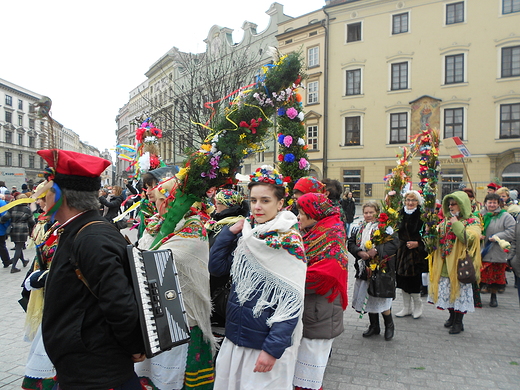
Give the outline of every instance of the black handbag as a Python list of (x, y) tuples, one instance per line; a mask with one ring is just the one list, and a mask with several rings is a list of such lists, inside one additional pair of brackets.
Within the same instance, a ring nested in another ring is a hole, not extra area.
[(395, 283), (395, 277), (393, 272), (384, 272), (379, 269), (372, 270), (372, 274), (368, 281), (368, 291), (367, 291), (370, 296), (381, 298), (395, 298), (395, 292), (396, 288)]
[(464, 235), (466, 246), (465, 253), (465, 257), (458, 260), (457, 267), (457, 277), (459, 282), (464, 283), (472, 283), (476, 282), (476, 274), (472, 258), (469, 254), (467, 247), (467, 239), (466, 230), (464, 230)]
[(231, 285), (231, 277), (225, 285), (218, 288), (214, 291), (212, 295), (213, 311), (221, 317), (225, 318), (227, 305), (230, 293)]

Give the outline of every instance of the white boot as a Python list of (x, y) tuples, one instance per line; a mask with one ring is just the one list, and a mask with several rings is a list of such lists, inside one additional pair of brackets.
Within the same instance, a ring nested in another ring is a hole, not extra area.
[(411, 294), (405, 293), (407, 292), (402, 291), (403, 303), (403, 309), (399, 312), (394, 315), (397, 317), (403, 317), (408, 316), (412, 314), (411, 303)]
[(410, 294), (412, 299), (413, 299), (413, 318), (416, 319), (420, 318), (422, 314), (423, 309), (423, 305), (422, 301), (420, 297), (420, 293), (416, 293), (414, 294)]

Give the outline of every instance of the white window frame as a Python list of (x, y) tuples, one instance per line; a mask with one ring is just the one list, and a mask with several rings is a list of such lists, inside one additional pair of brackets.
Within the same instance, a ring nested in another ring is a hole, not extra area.
[(445, 124), (446, 116), (446, 110), (449, 110), (462, 109), (462, 137), (458, 136), (462, 140), (467, 140), (466, 128), (467, 124), (467, 107), (466, 107), (462, 105), (452, 105), (454, 106), (445, 107), (441, 107), (441, 115), (442, 135), (442, 139), (450, 138), (452, 137), (446, 137), (446, 122)]
[(307, 104), (315, 104), (319, 103), (319, 81), (311, 81), (307, 83)]
[[(506, 0), (501, 0), (500, 5), (500, 14), (503, 15), (509, 15), (514, 14), (520, 12), (520, 0), (507, 0), (512, 2), (516, 1), (518, 4), (519, 9), (515, 11), (514, 10), (510, 12), (506, 13), (504, 13), (504, 4)], [(511, 6), (513, 7), (515, 4), (512, 3)]]
[[(516, 48), (520, 51), (520, 44), (516, 44), (512, 45), (506, 45), (500, 48), (500, 78), (503, 79), (509, 79), (513, 78), (518, 77), (520, 76), (520, 73), (519, 73), (515, 75), (507, 76), (503, 76), (503, 50), (506, 49), (511, 49)], [(520, 52), (519, 54), (519, 61), (520, 59)]]
[[(344, 69), (344, 84), (345, 88), (344, 92), (344, 96), (349, 97), (358, 96), (363, 95), (363, 68), (361, 67), (358, 67), (354, 68)], [(359, 87), (359, 93), (355, 94), (348, 94), (348, 84), (347, 86), (348, 80), (348, 76), (347, 76), (349, 72), (353, 72), (355, 71), (359, 71), (360, 76)]]
[(316, 125), (307, 125), (306, 130), (306, 134), (308, 149), (308, 151), (315, 151), (319, 150), (319, 127), (316, 123)]
[[(464, 83), (468, 82), (467, 81), (467, 53), (461, 52), (455, 52), (453, 53), (447, 53), (443, 55), (443, 81), (442, 85), (456, 85)], [(461, 56), (462, 54), (463, 62), (463, 76), (462, 81), (458, 81), (450, 83), (446, 83), (447, 69), (447, 57)]]
[[(411, 70), (411, 61), (406, 59), (399, 59), (401, 60), (396, 60), (389, 63), (389, 91), (392, 92), (407, 91), (411, 89), (411, 76), (410, 78)], [(403, 63), (407, 63), (407, 88), (392, 89), (393, 81), (393, 65), (401, 64)]]
[(316, 67), (320, 65), (319, 50), (319, 46), (315, 46), (307, 49), (307, 60), (308, 68), (311, 68)]

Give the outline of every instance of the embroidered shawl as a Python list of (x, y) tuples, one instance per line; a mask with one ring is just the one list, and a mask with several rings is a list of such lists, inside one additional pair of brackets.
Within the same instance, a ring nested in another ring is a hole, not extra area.
[(253, 315), (259, 317), (264, 309), (270, 308), (274, 311), (272, 316), (267, 319), (267, 325), (271, 326), (275, 323), (289, 320), (300, 316), (303, 310), (306, 268), (303, 244), (301, 237), (297, 229), (297, 220), (295, 215), (288, 211), (280, 211), (274, 219), (262, 224), (255, 224), (251, 218), (246, 219), (234, 256), (231, 273), (240, 305), (242, 305), (256, 295), (260, 295), (253, 309)]
[(346, 235), (344, 225), (340, 219), (340, 214), (338, 208), (333, 206), (324, 194), (310, 193), (302, 196), (298, 199), (298, 206), (307, 216), (317, 221), (303, 237), (305, 251), (308, 266), (306, 280), (308, 288), (314, 289), (317, 294), (324, 295), (330, 292), (328, 299), (330, 303), (340, 294), (344, 311), (348, 305), (347, 290), (348, 268), (348, 255), (346, 247)]

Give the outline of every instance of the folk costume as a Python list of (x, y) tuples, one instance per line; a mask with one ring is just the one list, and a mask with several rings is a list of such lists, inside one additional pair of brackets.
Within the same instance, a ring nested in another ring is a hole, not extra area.
[[(231, 253), (236, 236), (226, 228), (211, 249), (210, 273), (220, 276), (231, 270), (233, 282), (227, 308), (226, 323), (226, 337), (217, 358), (215, 389), (222, 390), (255, 389), (291, 389), (298, 346), (301, 338), (301, 316), (303, 309), (306, 268), (303, 244), (297, 228), (297, 219), (294, 214), (288, 211), (280, 211), (274, 219), (260, 224), (255, 223), (253, 218), (246, 219), (235, 252)], [(256, 360), (262, 350), (277, 359), (272, 370), (268, 372), (252, 373)]]
[[(462, 191), (457, 191), (444, 197), (442, 207), (445, 218), (438, 226), (439, 238), (439, 245), (429, 260), (430, 279), (428, 301), (434, 304), (440, 309), (448, 309), (450, 313), (450, 318), (444, 326), (452, 328), (453, 333), (458, 333), (463, 329), (462, 320), (465, 313), (474, 311), (473, 289), (471, 283), (459, 283), (457, 276), (457, 268), (458, 260), (465, 257), (467, 247), (475, 268), (478, 283), (480, 279), (481, 258), (480, 249), (480, 240), (481, 230), (479, 220), (471, 216), (471, 206), (470, 201), (466, 193)], [(460, 210), (459, 220), (452, 224), (450, 218), (449, 203), (452, 200), (456, 201)], [(466, 231), (467, 243), (464, 235)]]
[(293, 384), (298, 389), (320, 389), (334, 338), (340, 335), (343, 331), (343, 312), (347, 306), (348, 254), (346, 247), (346, 233), (339, 212), (323, 194), (310, 193), (302, 196), (298, 199), (298, 206), (308, 217), (317, 221), (303, 236), (304, 245), (307, 261), (306, 287), (303, 318), (303, 337), (299, 348)]
[[(45, 159), (52, 169), (49, 183), (54, 189), (54, 204), (47, 213), (59, 212), (62, 207), (74, 214), (58, 228), (57, 246), (45, 286), (42, 332), (45, 348), (56, 369), (59, 386), (66, 390), (94, 390), (121, 386), (125, 389), (138, 382), (134, 370), (133, 355), (143, 353), (144, 347), (138, 316), (138, 308), (132, 286), (126, 247), (127, 243), (120, 233), (103, 218), (96, 209), (89, 208), (76, 214), (65, 195), (66, 206), (62, 205), (62, 190), (74, 191), (95, 200), (100, 186), (100, 174), (111, 164), (107, 160), (70, 151), (56, 150), (42, 150), (37, 153)], [(88, 283), (89, 288), (77, 278), (75, 269), (79, 269)]]
[[(208, 266), (209, 252), (206, 231), (199, 215), (199, 210), (193, 206), (176, 225), (175, 230), (154, 245), (154, 241), (162, 225), (168, 217), (168, 213), (157, 213), (151, 218), (147, 220), (145, 232), (139, 241), (139, 249), (170, 249), (175, 260), (181, 290), (187, 315), (191, 338), (189, 343), (180, 345), (135, 365), (136, 372), (140, 378), (142, 385), (152, 389), (169, 390), (189, 388), (203, 390), (212, 389), (214, 380), (213, 357), (215, 342), (211, 329), (210, 317), (211, 307)], [(177, 182), (174, 177), (158, 185), (156, 192), (156, 198), (166, 199), (176, 191), (172, 187)]]

